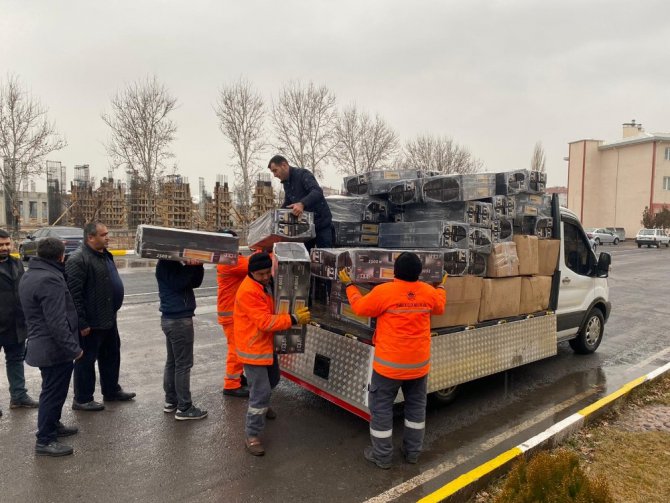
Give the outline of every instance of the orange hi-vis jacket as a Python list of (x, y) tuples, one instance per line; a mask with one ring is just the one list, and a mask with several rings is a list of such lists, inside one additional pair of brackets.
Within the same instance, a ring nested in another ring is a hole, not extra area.
[(441, 287), (435, 287), (423, 282), (407, 282), (396, 278), (391, 282), (378, 285), (367, 295), (362, 296), (356, 286), (350, 285), (347, 289), (347, 295), (353, 311), (358, 315), (376, 317), (377, 321), (373, 342), (375, 346), (373, 369), (382, 376), (392, 379), (408, 380), (422, 377), (430, 371), (430, 349), (431, 343), (430, 318), (432, 314), (438, 315), (443, 313), (446, 302), (446, 291)]
[(239, 287), (242, 282), (247, 275), (249, 258), (241, 255), (239, 255), (237, 264), (233, 266), (229, 265), (217, 265), (217, 282), (218, 286), (217, 295), (217, 303), (218, 323), (224, 326), (233, 324), (233, 312), (236, 294)]
[(274, 308), (273, 298), (264, 288), (261, 284), (248, 275), (242, 282), (237, 292), (234, 310), (234, 337), (238, 359), (244, 363), (254, 365), (271, 365), (273, 361), (274, 345), (273, 332), (288, 329), (292, 324), (291, 314), (273, 314)]

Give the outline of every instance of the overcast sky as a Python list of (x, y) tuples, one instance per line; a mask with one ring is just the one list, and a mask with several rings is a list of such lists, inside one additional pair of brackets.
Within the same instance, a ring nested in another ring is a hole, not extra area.
[[(0, 70), (3, 80), (10, 74), (19, 76), (26, 88), (44, 104), (69, 145), (48, 158), (66, 164), (70, 181), (76, 164), (89, 164), (96, 179), (106, 176), (109, 165), (104, 146), (109, 131), (100, 118), (114, 92), (128, 83), (154, 74), (178, 100), (179, 107), (172, 116), (179, 129), (172, 149), (180, 172), (188, 177), (195, 195), (198, 176), (204, 176), (210, 191), (218, 173), (233, 180), (229, 147), (219, 130), (213, 108), (220, 86), (244, 77), (255, 85), (269, 104), (283, 83), (293, 80), (327, 85), (337, 97), (340, 107), (353, 103), (372, 114), (379, 113), (396, 131), (402, 142), (420, 133), (449, 136), (483, 161), (486, 172), (528, 168), (535, 142), (543, 141), (550, 185), (566, 185), (568, 142), (585, 138), (615, 140), (621, 136), (621, 124), (635, 118), (649, 132), (670, 132), (670, 1), (607, 0), (411, 1), (382, 0), (296, 1), (227, 0), (211, 1), (66, 1), (0, 0)], [(323, 185), (338, 186), (342, 177), (329, 168)]]

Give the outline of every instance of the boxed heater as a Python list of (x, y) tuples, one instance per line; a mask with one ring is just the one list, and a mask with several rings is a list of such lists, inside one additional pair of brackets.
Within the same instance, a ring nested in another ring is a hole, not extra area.
[[(394, 280), (394, 263), (397, 258), (404, 250), (392, 250), (377, 248), (351, 248), (349, 252), (352, 264), (350, 276), (354, 282), (380, 283)], [(443, 275), (443, 253), (439, 251), (419, 250), (410, 250), (421, 259), (423, 268), (419, 280), (431, 283), (439, 283)]]
[(317, 277), (333, 280), (337, 280), (339, 271), (343, 268), (350, 269), (352, 264), (348, 249), (342, 248), (331, 249), (321, 248), (313, 248), (310, 254), (311, 274)]
[(447, 220), (464, 222), (472, 226), (490, 227), (493, 216), (492, 204), (480, 201), (463, 201), (465, 202), (445, 203), (444, 210)]
[(367, 193), (371, 195), (386, 195), (391, 187), (402, 180), (411, 180), (420, 178), (422, 174), (419, 170), (407, 169), (403, 170), (386, 170), (372, 171), (367, 174), (368, 184)]
[(519, 218), (525, 216), (535, 216), (550, 217), (552, 212), (551, 203), (551, 196), (542, 194), (519, 193), (513, 196), (516, 205), (515, 212), (515, 218)]
[(514, 232), (513, 229), (513, 221), (509, 219), (499, 218), (493, 220), (491, 224), (491, 238), (493, 243), (512, 241)]
[(520, 302), (519, 313), (524, 314), (532, 313), (548, 309), (551, 289), (552, 279), (550, 276), (530, 276), (521, 278)]
[(191, 259), (218, 264), (237, 265), (239, 244), (237, 237), (228, 236), (218, 233), (190, 230), (177, 229), (147, 225), (141, 225), (137, 228), (135, 248), (137, 255), (143, 258), (175, 260), (179, 261)]
[(351, 195), (362, 195), (368, 193), (368, 174), (358, 174), (360, 175), (355, 175), (344, 178), (344, 187), (346, 192)]
[(461, 175), (440, 175), (421, 179), (421, 201), (428, 203), (441, 203), (458, 201), (462, 200), (462, 196), (461, 187), (462, 179)]
[(461, 199), (465, 201), (488, 198), (496, 195), (496, 174), (492, 173), (474, 173), (461, 175), (462, 182), (461, 195)]
[(385, 223), (380, 224), (379, 233), (379, 246), (385, 248), (467, 248), (469, 228), (467, 224), (437, 220), (427, 221)]
[[(297, 309), (308, 305), (310, 285), (310, 257), (304, 245), (300, 243), (279, 242), (273, 245), (272, 265), (275, 310), (275, 314), (290, 314), (295, 313)], [(274, 332), (274, 340), (275, 352), (279, 354), (294, 353), (303, 353), (305, 349), (306, 326), (302, 325), (295, 325), (286, 330)]]
[(518, 218), (514, 222), (515, 233), (518, 234), (534, 235), (540, 238), (547, 239), (553, 237), (553, 218), (549, 217), (531, 216), (516, 217)]
[(335, 246), (377, 246), (379, 238), (379, 224), (373, 223), (343, 222), (336, 221), (332, 221), (335, 232)]
[(492, 242), (491, 230), (486, 228), (471, 226), (468, 232), (468, 245), (471, 250), (484, 254), (490, 254)]
[(488, 254), (477, 252), (469, 249), (468, 256), (468, 270), (467, 274), (477, 276), (485, 276), (487, 271)]
[(493, 218), (515, 219), (516, 213), (516, 199), (512, 196), (496, 195), (485, 200), (492, 204)]
[(315, 238), (315, 230), (313, 217), (313, 213), (309, 212), (304, 212), (298, 217), (292, 214), (292, 209), (275, 209), (267, 212), (262, 216), (250, 224), (248, 236), (248, 247), (269, 250), (276, 242), (306, 242)]
[(514, 242), (516, 245), (516, 250), (519, 261), (519, 275), (537, 275), (539, 271), (538, 244), (538, 240), (537, 236), (527, 235), (514, 235)]
[(449, 249), (443, 251), (444, 269), (450, 276), (461, 276), (468, 273), (469, 256), (470, 254), (468, 250), (460, 249)]
[(402, 180), (391, 185), (388, 189), (387, 196), (390, 203), (400, 206), (411, 203), (418, 202), (420, 197), (420, 179), (412, 179), (410, 180)]

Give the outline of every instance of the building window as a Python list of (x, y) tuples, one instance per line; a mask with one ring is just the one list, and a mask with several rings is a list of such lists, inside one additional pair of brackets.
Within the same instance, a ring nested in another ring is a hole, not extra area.
[(29, 201), (29, 218), (32, 219), (37, 219), (37, 202), (35, 201)]
[(663, 180), (663, 189), (667, 191), (670, 191), (670, 177), (664, 177)]
[(23, 201), (19, 201), (19, 214), (20, 218), (23, 218), (24, 216), (24, 210)]
[(665, 150), (665, 160), (670, 160), (670, 147), (666, 147)]
[(42, 211), (41, 218), (43, 222), (46, 222), (48, 219), (48, 213), (47, 202), (42, 202)]

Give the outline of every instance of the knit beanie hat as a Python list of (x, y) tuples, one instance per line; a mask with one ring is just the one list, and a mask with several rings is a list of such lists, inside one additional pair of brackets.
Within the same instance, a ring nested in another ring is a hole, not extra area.
[(394, 276), (398, 279), (405, 281), (414, 282), (418, 280), (422, 270), (422, 264), (419, 258), (416, 254), (409, 252), (402, 252), (397, 258), (394, 264)]
[(259, 270), (268, 269), (272, 268), (272, 261), (268, 253), (263, 252), (259, 253), (252, 254), (249, 260), (248, 267), (248, 272), (254, 272)]

